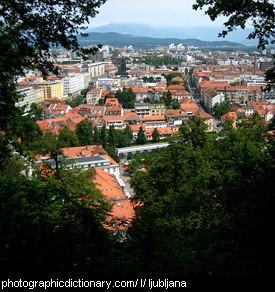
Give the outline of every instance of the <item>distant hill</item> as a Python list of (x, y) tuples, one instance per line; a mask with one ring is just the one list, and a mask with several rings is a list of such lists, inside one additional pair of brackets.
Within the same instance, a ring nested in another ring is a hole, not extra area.
[[(124, 24), (126, 23), (120, 24), (122, 23), (113, 23), (109, 24), (90, 29), (90, 32), (99, 32), (103, 33), (110, 32), (114, 32), (118, 33), (134, 35), (135, 36), (156, 37), (161, 37), (159, 38), (167, 37), (167, 35), (163, 35), (162, 33), (159, 33), (158, 29), (154, 28), (149, 25), (144, 24), (132, 23)], [(172, 36), (176, 38), (176, 35)]]
[(152, 48), (163, 45), (163, 46), (167, 46), (173, 43), (177, 45), (181, 43), (185, 46), (191, 46), (191, 45), (199, 47), (220, 47), (224, 46), (239, 47), (244, 47), (244, 45), (236, 42), (222, 41), (203, 41), (198, 39), (188, 38), (190, 39), (168, 38), (155, 38), (151, 37), (135, 36), (128, 34), (124, 34), (112, 32), (101, 33), (99, 32), (90, 32), (86, 38), (79, 37), (79, 42), (81, 46), (98, 45), (98, 44), (114, 46), (115, 47), (120, 47), (132, 45), (133, 47), (140, 48)]
[(189, 39), (198, 39), (204, 41), (227, 41), (240, 43), (246, 45), (253, 46), (257, 45), (258, 40), (248, 40), (247, 37), (253, 30), (252, 28), (238, 29), (231, 32), (224, 38), (219, 38), (218, 35), (225, 27), (207, 26), (195, 26), (177, 27), (179, 26), (171, 27), (167, 26), (163, 27), (157, 27), (139, 23), (111, 23), (106, 25), (105, 25), (94, 28), (90, 28), (88, 32), (115, 32), (125, 34), (129, 34), (134, 36), (138, 36), (158, 38), (166, 38)]

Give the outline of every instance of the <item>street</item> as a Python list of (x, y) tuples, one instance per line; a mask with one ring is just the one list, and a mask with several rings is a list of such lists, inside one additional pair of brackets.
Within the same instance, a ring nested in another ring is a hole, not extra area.
[(120, 174), (120, 178), (125, 182), (125, 188), (124, 190), (126, 194), (127, 196), (129, 192), (130, 197), (131, 196), (135, 195), (134, 194), (133, 188), (131, 188), (129, 180), (130, 180), (130, 176), (126, 171), (125, 173), (125, 168), (121, 166), (120, 166), (119, 170)]

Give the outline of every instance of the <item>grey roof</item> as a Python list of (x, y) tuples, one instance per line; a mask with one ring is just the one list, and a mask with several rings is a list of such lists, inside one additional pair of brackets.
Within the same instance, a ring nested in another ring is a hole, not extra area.
[[(86, 156), (82, 157), (68, 158), (61, 156), (60, 157), (59, 161), (61, 162), (59, 163), (64, 163), (68, 165), (75, 164), (87, 164), (90, 162), (91, 164), (100, 163), (109, 163), (109, 159), (99, 156), (95, 155), (93, 156)], [(42, 161), (36, 161), (37, 164), (45, 163), (51, 165), (49, 166), (53, 166), (55, 165), (55, 161), (53, 159), (49, 158), (45, 159), (42, 159)]]

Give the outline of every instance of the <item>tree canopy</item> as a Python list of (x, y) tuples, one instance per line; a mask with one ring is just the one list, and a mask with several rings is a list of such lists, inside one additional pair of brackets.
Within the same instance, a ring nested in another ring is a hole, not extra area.
[[(197, 274), (233, 275), (264, 274), (271, 268), (272, 262), (269, 258), (272, 251), (270, 228), (274, 219), (274, 205), (270, 202), (274, 201), (274, 141), (270, 144), (266, 142), (266, 135), (259, 120), (255, 118), (245, 123), (238, 129), (228, 127), (220, 133), (219, 139), (214, 139), (208, 134), (204, 135), (202, 119), (190, 124), (190, 131), (181, 131), (179, 138), (153, 156), (146, 164), (147, 172), (135, 172), (131, 181), (135, 191), (134, 201), (138, 203), (135, 209), (137, 215), (129, 232), (129, 240), (126, 245), (130, 260), (128, 270), (142, 275)], [(204, 137), (203, 141), (197, 137)]]
[(106, 2), (106, 0), (93, 1), (87, 0), (71, 1), (63, 0), (59, 1), (39, 0), (11, 0), (4, 0), (0, 2), (0, 45), (1, 49), (0, 64), (0, 100), (1, 104), (0, 111), (0, 124), (2, 130), (6, 130), (6, 126), (10, 119), (10, 117), (15, 115), (17, 109), (14, 105), (20, 96), (15, 89), (15, 82), (18, 76), (24, 76), (26, 70), (31, 70), (38, 69), (44, 76), (49, 72), (57, 72), (49, 58), (50, 54), (49, 49), (53, 47), (63, 46), (65, 49), (77, 51), (82, 55), (96, 51), (93, 49), (84, 49), (79, 46), (77, 38), (77, 34), (82, 34), (90, 17), (94, 17), (97, 13), (96, 9)]
[(122, 105), (122, 107), (127, 109), (134, 108), (134, 105), (136, 101), (136, 95), (133, 91), (131, 87), (127, 89), (124, 87), (122, 91), (120, 90), (119, 89), (116, 93), (116, 97)]
[(196, 10), (206, 7), (205, 14), (209, 15), (209, 16), (212, 21), (216, 20), (218, 16), (222, 15), (228, 17), (227, 21), (224, 24), (225, 28), (219, 35), (224, 37), (231, 31), (232, 31), (239, 27), (243, 29), (249, 25), (254, 26), (254, 31), (248, 35), (248, 39), (259, 39), (258, 47), (264, 49), (268, 43), (275, 44), (275, 30), (274, 26), (275, 12), (275, 8), (274, 1), (262, 0), (225, 0), (221, 1), (217, 0), (197, 0), (193, 7)]
[(86, 172), (78, 172), (74, 171), (59, 172), (62, 180), (49, 179), (43, 182), (38, 178), (28, 178), (24, 177), (18, 178), (7, 176), (0, 177), (1, 215), (0, 229), (1, 233), (0, 244), (1, 248), (0, 257), (0, 264), (3, 275), (41, 276), (71, 273), (76, 274), (90, 270), (98, 273), (100, 264), (108, 251), (107, 234), (102, 225), (109, 210), (109, 205), (104, 199), (102, 195), (90, 181), (92, 173)]

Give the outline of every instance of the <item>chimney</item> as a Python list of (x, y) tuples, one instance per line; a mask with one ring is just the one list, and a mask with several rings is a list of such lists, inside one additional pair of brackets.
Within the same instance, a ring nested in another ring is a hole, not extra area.
[(85, 149), (81, 149), (81, 156), (84, 157), (85, 157)]

